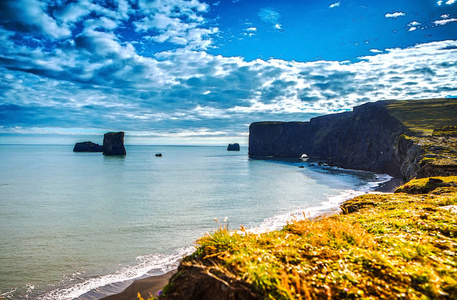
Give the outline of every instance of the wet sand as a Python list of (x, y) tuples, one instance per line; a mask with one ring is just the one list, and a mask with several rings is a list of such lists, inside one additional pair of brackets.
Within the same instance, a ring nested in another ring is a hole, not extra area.
[(395, 189), (404, 184), (403, 180), (400, 178), (393, 178), (390, 180), (382, 184), (378, 187), (374, 191), (388, 193), (392, 193), (396, 190)]
[(146, 299), (152, 296), (158, 296), (158, 292), (162, 290), (163, 288), (168, 282), (172, 275), (176, 273), (176, 270), (175, 270), (159, 276), (154, 276), (141, 279), (135, 281), (123, 291), (120, 293), (109, 296), (102, 298), (102, 300), (138, 300), (138, 293), (140, 293), (142, 297)]

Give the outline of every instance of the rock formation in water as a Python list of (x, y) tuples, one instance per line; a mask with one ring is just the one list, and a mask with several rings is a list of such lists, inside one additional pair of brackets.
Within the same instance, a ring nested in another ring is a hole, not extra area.
[(103, 155), (107, 156), (116, 155), (126, 155), (126, 151), (124, 145), (124, 132), (109, 132), (104, 135), (103, 146)]
[(73, 152), (103, 152), (103, 146), (100, 145), (92, 142), (91, 141), (88, 141), (84, 142), (76, 143), (74, 147)]
[(235, 144), (229, 144), (227, 148), (227, 151), (240, 151), (240, 145), (237, 143), (233, 143)]
[[(455, 151), (456, 139), (453, 135), (454, 127), (443, 127), (432, 136), (430, 132), (435, 125), (457, 125), (457, 102), (450, 99), (434, 99), (432, 100), (390, 101), (380, 101), (372, 103), (367, 103), (353, 108), (353, 111), (323, 116), (312, 119), (308, 122), (259, 122), (250, 124), (249, 147), (249, 155), (256, 158), (269, 157), (294, 157), (299, 158), (304, 152), (311, 158), (326, 160), (331, 165), (347, 168), (364, 170), (400, 176), (407, 180), (417, 176), (423, 177), (450, 174), (457, 174), (457, 166), (450, 166), (445, 163), (445, 158)], [(437, 143), (441, 146), (435, 149), (429, 146)]]

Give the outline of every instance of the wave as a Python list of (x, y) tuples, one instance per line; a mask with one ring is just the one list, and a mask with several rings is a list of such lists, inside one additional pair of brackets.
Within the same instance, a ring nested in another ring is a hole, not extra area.
[[(259, 226), (248, 230), (248, 232), (259, 233), (269, 232), (283, 228), (289, 222), (293, 220), (313, 219), (323, 215), (340, 212), (340, 205), (345, 201), (364, 194), (371, 192), (378, 187), (392, 179), (391, 175), (383, 174), (376, 174), (375, 178), (357, 189), (349, 189), (341, 191), (339, 194), (327, 197), (320, 205), (313, 207), (307, 207), (295, 210), (295, 211), (279, 215), (265, 219)], [(357, 172), (363, 172), (362, 170)]]
[[(177, 268), (180, 260), (185, 256), (189, 255), (195, 251), (195, 247), (190, 246), (176, 250), (172, 255), (153, 254), (137, 257), (138, 264), (124, 268), (112, 274), (105, 275), (86, 279), (79, 283), (71, 285), (65, 288), (54, 289), (38, 299), (48, 300), (84, 299), (98, 299), (109, 294), (119, 293), (135, 280), (146, 277), (162, 275), (172, 270)], [(80, 277), (80, 274), (73, 274), (74, 277)]]
[[(135, 258), (138, 262), (136, 265), (123, 268), (115, 273), (82, 280), (83, 281), (72, 285), (65, 288), (55, 289), (43, 296), (38, 298), (46, 300), (50, 299), (55, 300), (77, 299), (84, 300), (99, 299), (105, 296), (118, 293), (122, 291), (135, 280), (151, 276), (159, 276), (177, 268), (181, 259), (185, 256), (192, 254), (195, 250), (194, 245), (176, 250), (172, 255), (153, 254), (142, 256)], [(271, 217), (266, 219), (260, 224), (254, 228), (249, 229), (248, 232), (259, 233), (272, 231), (280, 229), (294, 219), (299, 220), (307, 218), (310, 219), (326, 214), (339, 211), (339, 205), (347, 200), (372, 191), (379, 186), (393, 178), (385, 174), (378, 174), (374, 179), (356, 189), (349, 189), (341, 191), (339, 194), (326, 197), (325, 201), (321, 202), (318, 206), (301, 208), (291, 212)], [(73, 277), (77, 278), (81, 281), (80, 274), (73, 274)]]

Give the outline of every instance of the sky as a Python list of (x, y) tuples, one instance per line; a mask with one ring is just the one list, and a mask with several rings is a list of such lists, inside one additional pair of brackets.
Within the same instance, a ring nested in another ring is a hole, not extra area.
[(400, 100), (457, 97), (457, 0), (387, 0), (381, 1), (337, 0), (285, 0), (279, 1), (231, 0), (0, 0), (0, 144), (68, 144), (88, 140), (101, 143), (103, 133), (110, 131), (126, 131), (126, 144), (204, 144), (225, 145), (232, 142), (247, 144), (250, 123), (258, 121), (305, 121), (320, 115), (351, 110), (354, 106), (373, 101), (396, 99)]

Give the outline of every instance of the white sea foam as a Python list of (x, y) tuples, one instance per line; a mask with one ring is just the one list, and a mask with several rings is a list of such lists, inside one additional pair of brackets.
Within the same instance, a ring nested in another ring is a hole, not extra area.
[(372, 191), (384, 183), (390, 181), (393, 177), (386, 174), (377, 174), (375, 180), (367, 183), (356, 190), (352, 190), (350, 189), (342, 191), (337, 195), (327, 197), (326, 201), (322, 202), (319, 206), (302, 208), (289, 213), (279, 215), (265, 219), (258, 227), (249, 229), (248, 232), (259, 233), (267, 232), (277, 230), (285, 226), (289, 222), (293, 220), (302, 220), (306, 218), (309, 219), (315, 218), (324, 214), (340, 210), (339, 206), (345, 201)]
[[(192, 246), (176, 250), (173, 254), (167, 255), (153, 254), (137, 257), (137, 264), (133, 266), (123, 268), (115, 273), (81, 280), (81, 274), (73, 274), (75, 279), (81, 282), (63, 288), (55, 289), (38, 299), (73, 299), (77, 298), (83, 300), (97, 299), (106, 295), (119, 292), (129, 285), (134, 280), (149, 276), (160, 275), (177, 268), (180, 260), (185, 256), (189, 255), (195, 251), (195, 247)], [(390, 180), (393, 177), (383, 174), (376, 176), (375, 180), (369, 182), (357, 189), (349, 189), (341, 191), (338, 195), (329, 196), (317, 206), (313, 207), (303, 207), (291, 212), (271, 217), (266, 219), (256, 227), (248, 230), (249, 232), (258, 233), (267, 232), (280, 229), (293, 219), (297, 219), (314, 218), (334, 210), (339, 210), (339, 205), (345, 201), (352, 198), (369, 192), (380, 185)]]
[(148, 276), (163, 274), (177, 268), (179, 262), (183, 257), (192, 253), (195, 251), (195, 247), (189, 245), (189, 247), (178, 249), (173, 254), (169, 255), (153, 254), (137, 257), (138, 264), (133, 266), (126, 267), (113, 274), (104, 275), (87, 279), (82, 282), (72, 285), (62, 289), (55, 289), (38, 299), (60, 300), (73, 299), (80, 297), (81, 299), (92, 299), (90, 295), (86, 297), (81, 297), (83, 295), (87, 293), (98, 289), (102, 287), (121, 282), (127, 282), (127, 284), (136, 279)]

